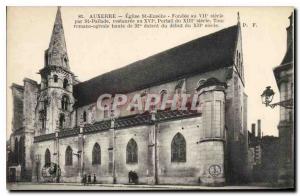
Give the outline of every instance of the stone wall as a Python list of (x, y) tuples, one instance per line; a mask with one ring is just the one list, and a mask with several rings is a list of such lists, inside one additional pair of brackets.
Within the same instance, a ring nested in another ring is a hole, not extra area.
[(13, 84), (11, 87), (13, 99), (13, 113), (12, 128), (12, 132), (21, 128), (22, 126), (23, 128), (23, 117), (24, 119), (23, 113), (23, 109), (24, 91), (24, 87), (16, 84)]
[[(82, 174), (96, 176), (98, 183), (113, 183), (115, 178), (115, 183), (128, 184), (128, 171), (135, 171), (139, 177), (139, 183), (144, 184), (155, 184), (155, 154), (154, 150), (155, 140), (154, 136), (156, 128), (157, 134), (157, 175), (159, 184), (202, 184), (217, 185), (224, 182), (224, 153), (223, 140), (209, 141), (201, 140), (201, 135), (204, 130), (202, 126), (203, 122), (203, 117), (195, 117), (180, 120), (163, 122), (156, 125), (151, 125), (139, 126), (123, 129), (109, 130), (101, 132), (81, 135), (81, 134), (71, 137), (59, 139), (59, 163), (61, 170), (61, 176), (60, 180), (63, 182), (80, 182)], [(184, 136), (186, 143), (186, 162), (171, 162), (171, 143), (173, 138), (176, 133), (180, 133)], [(55, 140), (35, 143), (35, 154), (41, 156), (40, 163), (42, 167), (45, 163), (45, 154), (47, 148), (51, 151), (51, 162), (58, 162), (53, 155), (56, 151)], [(126, 163), (126, 147), (130, 139), (134, 139), (138, 146), (138, 162), (133, 164), (131, 163)], [(83, 160), (74, 155), (73, 158), (73, 163), (70, 167), (65, 165), (65, 153), (68, 146), (70, 146), (75, 154), (81, 149), (83, 149)], [(99, 144), (101, 149), (101, 164), (97, 165), (92, 165), (92, 150), (96, 142)], [(213, 165), (217, 165), (220, 170), (216, 176), (212, 176), (209, 171)], [(115, 173), (111, 164), (113, 159), (109, 156), (110, 152), (114, 152)], [(115, 133), (115, 141), (113, 141), (113, 130)], [(84, 142), (80, 141), (83, 136)]]

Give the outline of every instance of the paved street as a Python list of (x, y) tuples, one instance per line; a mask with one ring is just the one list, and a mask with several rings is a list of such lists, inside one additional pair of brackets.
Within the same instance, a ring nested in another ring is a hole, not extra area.
[(95, 184), (85, 185), (78, 183), (57, 183), (45, 184), (23, 183), (8, 183), (7, 185), (7, 189), (12, 190), (222, 190), (227, 189), (225, 190), (232, 189), (236, 190), (239, 189), (245, 189), (249, 190), (254, 189), (279, 189), (277, 188), (273, 188), (269, 186), (233, 186), (217, 187), (195, 186), (186, 186), (164, 185), (135, 185), (113, 184)]

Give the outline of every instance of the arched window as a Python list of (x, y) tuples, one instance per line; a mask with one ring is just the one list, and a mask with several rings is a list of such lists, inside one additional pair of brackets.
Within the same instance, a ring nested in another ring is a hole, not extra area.
[(138, 161), (138, 147), (136, 141), (134, 139), (130, 139), (130, 140), (127, 145), (126, 150), (126, 163), (137, 163)]
[(20, 165), (24, 166), (25, 162), (25, 136), (21, 136), (19, 142), (19, 146), (18, 144), (19, 148), (18, 151), (19, 159), (18, 157), (19, 163)]
[(54, 82), (57, 83), (58, 81), (58, 76), (57, 75), (53, 75)]
[(87, 120), (87, 115), (85, 110), (83, 113), (83, 122), (86, 122)]
[(167, 90), (161, 90), (160, 95), (160, 102), (162, 102), (164, 98), (167, 94)]
[(184, 84), (184, 80), (182, 79), (181, 81), (180, 79), (175, 87), (175, 93), (177, 94), (181, 94), (182, 93), (182, 89)]
[(168, 98), (167, 97), (167, 90), (161, 90), (160, 93), (160, 110), (165, 110), (166, 108), (166, 104), (167, 106), (166, 101), (164, 105), (163, 104), (164, 99)]
[(19, 143), (17, 138), (15, 138), (14, 149), (14, 161), (17, 165), (19, 162)]
[(65, 78), (63, 81), (63, 88), (66, 89), (68, 85), (68, 80)]
[(186, 142), (182, 134), (178, 133), (174, 136), (174, 137), (171, 144), (171, 162), (185, 162), (186, 160)]
[(65, 115), (64, 114), (60, 114), (59, 121), (59, 127), (62, 128), (64, 127), (65, 117)]
[(69, 145), (66, 150), (65, 157), (65, 165), (72, 165), (73, 161), (73, 151), (71, 147)]
[(197, 84), (197, 86), (196, 90), (198, 91), (200, 88), (206, 81), (205, 79), (200, 79)]
[(49, 149), (47, 148), (45, 152), (45, 166), (50, 166), (51, 162), (51, 154)]
[(67, 95), (63, 95), (61, 101), (61, 105), (63, 110), (67, 110), (68, 108), (69, 101), (69, 97)]
[(97, 143), (96, 142), (93, 148), (92, 155), (92, 165), (96, 165), (101, 164), (101, 149), (99, 144)]

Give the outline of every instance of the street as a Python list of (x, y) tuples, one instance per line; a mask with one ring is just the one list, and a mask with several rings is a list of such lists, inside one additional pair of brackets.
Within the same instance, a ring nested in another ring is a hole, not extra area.
[(31, 183), (7, 183), (7, 189), (10, 190), (113, 190), (117, 190), (115, 191), (122, 190), (164, 190), (219, 190), (230, 190), (228, 189), (237, 190), (243, 190), (248, 189), (246, 190), (257, 189), (281, 189), (277, 187), (263, 186), (230, 186), (218, 187), (196, 186), (173, 185), (136, 185), (114, 184), (94, 184), (84, 185), (80, 183), (49, 183), (47, 184), (43, 183), (39, 184)]

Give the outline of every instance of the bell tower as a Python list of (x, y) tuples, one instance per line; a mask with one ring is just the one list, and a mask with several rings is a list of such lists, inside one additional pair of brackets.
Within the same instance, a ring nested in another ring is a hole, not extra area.
[(53, 133), (72, 126), (73, 106), (74, 101), (73, 92), (74, 74), (70, 71), (69, 62), (64, 34), (60, 6), (58, 8), (48, 50), (47, 48), (44, 56), (44, 67), (38, 72), (41, 76), (40, 94), (38, 100), (38, 106), (36, 112), (38, 117), (37, 120), (37, 126), (40, 134), (46, 134)]

